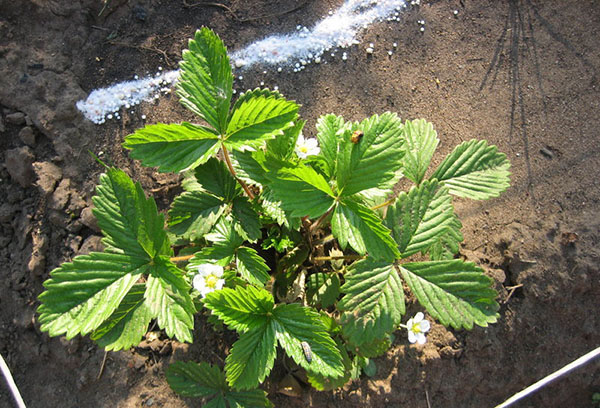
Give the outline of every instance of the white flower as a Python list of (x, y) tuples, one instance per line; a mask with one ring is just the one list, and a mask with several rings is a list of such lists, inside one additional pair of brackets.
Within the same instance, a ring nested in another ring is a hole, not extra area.
[(414, 343), (423, 344), (426, 342), (426, 338), (425, 333), (430, 330), (430, 324), (428, 320), (424, 320), (424, 316), (422, 312), (418, 312), (414, 317), (408, 320), (406, 327), (408, 331), (408, 339), (410, 343)]
[(220, 265), (206, 264), (197, 266), (198, 272), (193, 279), (193, 287), (198, 290), (203, 298), (210, 292), (222, 289), (225, 282), (221, 277), (223, 276), (223, 269)]
[(317, 155), (320, 151), (317, 140), (313, 138), (311, 139), (305, 139), (301, 132), (296, 143), (295, 152), (299, 158), (304, 159), (308, 156), (313, 155)]

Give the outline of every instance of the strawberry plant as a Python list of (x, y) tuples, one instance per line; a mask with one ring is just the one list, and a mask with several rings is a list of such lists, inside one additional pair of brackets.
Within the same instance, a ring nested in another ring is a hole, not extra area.
[[(170, 337), (183, 342), (193, 342), (194, 315), (199, 313), (239, 334), (222, 368), (203, 362), (178, 362), (168, 367), (167, 378), (173, 389), (184, 396), (204, 397), (208, 406), (270, 406), (265, 392), (257, 388), (272, 371), (279, 346), (289, 361), (305, 370), (309, 383), (319, 390), (336, 389), (362, 373), (373, 374), (373, 358), (382, 355), (391, 345), (397, 328), (405, 328), (410, 342), (424, 343), (430, 324), (421, 312), (402, 323), (406, 312), (405, 287), (409, 289), (431, 318), (453, 329), (471, 329), (474, 325), (485, 326), (497, 320), (499, 308), (490, 278), (476, 265), (457, 258), (462, 226), (453, 209), (453, 195), (482, 201), (497, 196), (509, 186), (509, 161), (485, 141), (470, 140), (459, 145), (426, 177), (439, 140), (433, 126), (424, 120), (403, 121), (390, 111), (355, 123), (333, 114), (320, 117), (316, 126), (316, 138), (305, 138), (297, 104), (266, 88), (249, 91), (233, 101), (233, 75), (225, 46), (210, 29), (198, 30), (183, 55), (177, 93), (183, 105), (199, 116), (200, 124), (151, 124), (126, 137), (124, 144), (134, 159), (161, 172), (182, 172), (184, 192), (174, 199), (166, 219), (138, 185), (119, 169), (108, 167), (97, 188), (94, 213), (103, 232), (105, 250), (77, 257), (55, 269), (45, 283), (38, 311), (42, 330), (54, 336), (88, 335), (108, 351), (136, 347), (153, 321)], [(394, 187), (403, 176), (413, 184), (407, 191), (396, 193)]]

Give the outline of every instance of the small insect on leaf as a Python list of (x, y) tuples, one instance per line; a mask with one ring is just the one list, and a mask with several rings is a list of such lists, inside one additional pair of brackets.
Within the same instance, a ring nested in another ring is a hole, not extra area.
[(363, 131), (359, 130), (356, 130), (356, 132), (355, 130), (351, 136), (351, 139), (350, 139), (353, 144), (358, 144), (364, 135)]
[(310, 363), (312, 360), (312, 351), (310, 345), (306, 342), (304, 341), (300, 343), (305, 357), (308, 363)]

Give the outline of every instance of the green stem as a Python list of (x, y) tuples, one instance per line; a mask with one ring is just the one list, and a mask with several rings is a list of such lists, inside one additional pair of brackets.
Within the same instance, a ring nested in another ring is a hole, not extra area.
[(192, 258), (195, 255), (188, 255), (184, 256), (172, 257), (170, 259), (171, 262), (179, 262), (186, 261)]
[(394, 197), (389, 200), (385, 201), (385, 202), (370, 208), (371, 210), (375, 210), (386, 206), (389, 205), (395, 201), (396, 197)]
[(319, 245), (327, 243), (333, 240), (334, 238), (332, 234), (330, 234), (320, 239), (313, 242), (314, 246)]
[(221, 145), (226, 164), (229, 170), (232, 175), (241, 186), (245, 192), (248, 197), (252, 200), (256, 197), (254, 195), (245, 183), (239, 178), (238, 178), (232, 165), (228, 150), (227, 149), (223, 143), (222, 145)]
[(365, 256), (350, 254), (352, 255), (331, 256), (324, 256), (314, 257), (313, 260), (316, 261), (323, 261), (338, 260), (342, 259), (343, 260), (354, 260), (363, 259), (364, 257)]
[(316, 229), (317, 229), (327, 216), (331, 214), (335, 207), (335, 205), (334, 205), (321, 216), (317, 220), (316, 222), (309, 227), (309, 233), (313, 234)]

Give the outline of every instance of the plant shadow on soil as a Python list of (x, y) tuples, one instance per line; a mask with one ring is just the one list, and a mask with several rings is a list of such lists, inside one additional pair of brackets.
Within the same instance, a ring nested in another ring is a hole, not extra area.
[[(512, 188), (499, 198), (484, 202), (455, 200), (465, 239), (460, 256), (480, 264), (494, 278), (502, 306), (498, 323), (469, 331), (453, 331), (434, 323), (426, 346), (410, 346), (400, 331), (390, 352), (377, 360), (377, 375), (350, 383), (336, 392), (315, 392), (305, 388), (299, 398), (276, 392), (288, 369), (278, 364), (265, 386), (276, 406), (412, 407), (491, 407), (600, 344), (600, 245), (599, 95), (596, 70), (600, 63), (600, 5), (593, 1), (451, 0), (425, 2), (402, 13), (401, 22), (373, 24), (361, 34), (359, 46), (350, 48), (345, 63), (338, 56), (296, 74), (261, 66), (244, 73), (244, 81), (235, 83), (238, 90), (257, 87), (262, 80), (302, 104), (301, 115), (308, 121), (305, 134), (314, 137), (317, 115), (333, 112), (353, 121), (391, 109), (404, 118), (425, 118), (433, 123), (441, 140), (434, 166), (458, 143), (473, 138), (486, 139), (508, 155), (512, 163)], [(73, 105), (93, 89), (157, 70), (175, 68), (181, 52), (196, 28), (205, 25), (215, 30), (232, 50), (272, 33), (294, 31), (297, 24), (309, 26), (340, 5), (342, 0), (228, 1), (201, 5), (190, 0), (110, 0), (105, 10), (99, 0), (0, 2), (0, 353), (4, 356), (29, 407), (198, 406), (198, 401), (176, 397), (165, 382), (164, 369), (176, 360), (206, 361), (222, 366), (236, 334), (214, 331), (203, 315), (196, 318), (195, 344), (184, 345), (159, 336), (127, 351), (106, 354), (87, 338), (48, 338), (35, 319), (36, 300), (50, 271), (68, 259), (99, 247), (99, 232), (90, 215), (91, 196), (102, 169), (89, 155), (89, 151), (126, 171), (154, 195), (163, 210), (177, 192), (176, 177), (153, 172), (130, 159), (120, 145), (123, 137), (145, 123), (182, 121), (193, 118), (170, 96), (123, 113), (123, 120), (98, 127), (85, 120)], [(600, 392), (600, 365), (595, 361), (515, 406), (590, 406), (593, 392)], [(12, 406), (11, 398), (3, 384), (0, 388), (0, 406)], [(366, 54), (363, 44), (375, 43), (375, 53)], [(418, 20), (425, 19), (426, 32), (420, 33)], [(395, 41), (399, 45), (391, 57), (387, 52)], [(416, 304), (410, 304), (408, 314), (418, 311)]]

